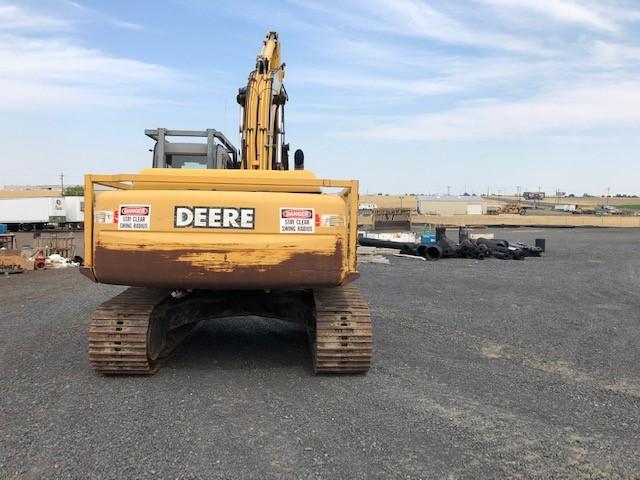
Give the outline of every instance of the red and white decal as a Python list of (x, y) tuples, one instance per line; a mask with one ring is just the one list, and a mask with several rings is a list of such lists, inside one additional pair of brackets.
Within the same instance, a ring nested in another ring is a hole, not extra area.
[(287, 208), (281, 208), (281, 218), (313, 218), (313, 209)]
[(118, 210), (117, 218), (118, 230), (150, 230), (150, 205), (121, 205)]
[(150, 206), (144, 205), (136, 205), (134, 206), (120, 206), (120, 215), (127, 216), (144, 216), (149, 215), (150, 210)]
[(315, 233), (315, 213), (313, 208), (280, 208), (280, 233)]

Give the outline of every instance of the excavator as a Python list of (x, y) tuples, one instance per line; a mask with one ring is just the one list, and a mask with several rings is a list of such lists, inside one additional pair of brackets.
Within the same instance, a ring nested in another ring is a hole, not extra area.
[[(277, 32), (268, 32), (246, 87), (240, 88), (237, 98), (241, 113), (239, 150), (217, 129), (195, 131), (158, 128), (144, 131), (154, 142), (152, 167), (133, 174), (85, 175), (85, 262), (80, 272), (94, 282), (130, 287), (100, 305), (92, 315), (88, 338), (89, 361), (100, 374), (155, 374), (173, 352), (204, 321), (217, 318), (253, 316), (286, 320), (303, 325), (308, 333), (313, 368), (316, 373), (363, 374), (370, 368), (372, 353), (372, 331), (369, 307), (353, 281), (358, 277), (356, 257), (358, 200), (358, 181), (321, 179), (305, 168), (303, 151), (296, 150), (292, 169), (289, 164), (289, 145), (285, 143), (284, 108), (288, 98), (284, 85), (285, 65), (281, 60), (281, 46)], [(189, 142), (175, 140), (189, 136)]]

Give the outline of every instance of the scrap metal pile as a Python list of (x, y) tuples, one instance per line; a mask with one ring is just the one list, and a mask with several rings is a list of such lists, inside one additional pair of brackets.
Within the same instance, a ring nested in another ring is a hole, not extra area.
[(382, 248), (394, 248), (399, 250), (400, 254), (421, 257), (427, 260), (435, 261), (441, 258), (469, 258), (481, 260), (488, 257), (506, 260), (522, 260), (527, 257), (540, 257), (544, 251), (544, 240), (538, 239), (535, 246), (519, 242), (511, 242), (507, 240), (479, 237), (474, 239), (470, 237), (466, 228), (460, 228), (458, 243), (446, 237), (446, 227), (437, 227), (435, 241), (431, 243), (403, 242), (374, 238), (364, 235), (359, 237), (359, 244), (362, 246)]
[(34, 236), (35, 246), (23, 246), (18, 250), (15, 233), (0, 233), (0, 273), (4, 274), (17, 273), (33, 270), (41, 270), (53, 268), (77, 267), (83, 264), (83, 258), (73, 254), (75, 250), (73, 234), (59, 236), (55, 233), (47, 235), (41, 235), (38, 231)]

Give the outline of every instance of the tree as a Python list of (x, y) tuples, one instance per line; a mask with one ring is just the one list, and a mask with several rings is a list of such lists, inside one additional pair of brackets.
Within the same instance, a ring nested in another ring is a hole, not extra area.
[(64, 195), (67, 196), (84, 196), (84, 187), (80, 185), (76, 185), (74, 186), (70, 186), (64, 189)]

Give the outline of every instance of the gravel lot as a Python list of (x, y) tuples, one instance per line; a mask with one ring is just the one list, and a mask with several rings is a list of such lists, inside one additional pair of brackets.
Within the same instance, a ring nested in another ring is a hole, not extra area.
[(497, 230), (499, 237), (531, 241), (536, 237), (547, 237), (547, 257), (520, 262), (492, 260), (446, 260), (429, 263), (391, 256), (391, 265), (364, 264), (359, 284), (371, 304), (375, 333), (375, 364), (367, 376), (336, 377), (312, 375), (306, 334), (300, 327), (276, 321), (255, 319), (211, 321), (203, 326), (154, 377), (103, 377), (92, 373), (86, 355), (86, 334), (91, 311), (122, 288), (94, 284), (70, 269), (0, 277), (0, 478), (451, 478), (640, 478), (640, 230)]

